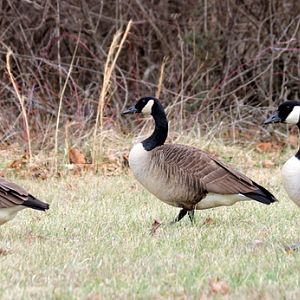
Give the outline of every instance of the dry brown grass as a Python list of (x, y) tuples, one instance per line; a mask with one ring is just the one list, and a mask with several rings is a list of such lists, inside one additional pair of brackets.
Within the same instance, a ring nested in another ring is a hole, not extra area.
[(108, 102), (106, 98), (109, 91), (111, 81), (111, 77), (116, 66), (116, 63), (129, 32), (133, 21), (129, 21), (123, 34), (122, 30), (118, 30), (114, 36), (111, 44), (109, 50), (104, 69), (103, 82), (102, 86), (101, 86), (95, 123), (93, 136), (92, 149), (92, 161), (95, 167), (96, 165), (96, 155), (97, 155), (96, 151), (97, 147), (101, 152), (102, 146), (102, 139), (100, 138), (100, 143), (98, 143), (99, 136), (97, 136), (98, 128), (100, 131), (100, 137), (103, 129), (103, 125), (104, 109), (105, 105)]
[[(60, 94), (59, 104), (57, 114), (55, 132), (55, 137), (54, 156), (55, 160), (54, 171), (55, 175), (58, 171), (58, 159), (59, 155), (58, 150), (58, 140), (59, 128), (61, 113), (62, 106), (63, 102), (63, 98), (65, 93), (68, 82), (71, 75), (77, 51), (80, 38), (80, 34), (79, 34), (74, 52), (72, 56), (72, 58), (69, 69), (67, 75), (66, 79), (62, 88), (59, 94)], [(60, 1), (56, 2), (59, 3), (59, 2)]]
[[(248, 141), (245, 134), (262, 121), (266, 114), (286, 96), (294, 99), (298, 98), (299, 32), (300, 19), (297, 10), (299, 4), (297, 0), (267, 2), (263, 1), (226, 2), (201, 0), (177, 1), (155, 3), (138, 1), (121, 2), (77, 1), (73, 2), (41, 1), (32, 2), (12, 0), (2, 5), (0, 56), (0, 74), (1, 120), (0, 129), (1, 141), (11, 143), (18, 142), (27, 146), (28, 139), (26, 131), (30, 131), (33, 154), (40, 149), (53, 150), (57, 141), (60, 153), (64, 140), (63, 130), (56, 136), (57, 113), (60, 109), (60, 128), (69, 122), (73, 124), (69, 133), (77, 143), (88, 143), (95, 130), (95, 123), (100, 113), (104, 131), (113, 128), (126, 132), (130, 121), (120, 118), (120, 112), (128, 102), (132, 103), (137, 97), (159, 93), (165, 107), (169, 107), (169, 116), (175, 123), (179, 114), (178, 130), (190, 130), (193, 124), (199, 123), (204, 133), (221, 124), (220, 134), (243, 132), (236, 140)], [(114, 34), (129, 24), (132, 19), (132, 26), (109, 81), (109, 97), (103, 100), (107, 85), (104, 81), (104, 68)], [(7, 48), (13, 50), (14, 58), (11, 62), (11, 72), (20, 93), (25, 99), (24, 104), (28, 120), (28, 127), (24, 126), (23, 115), (18, 108), (19, 101), (5, 67)], [(61, 98), (64, 83), (66, 84), (63, 102)], [(160, 81), (161, 66), (165, 66)], [(72, 75), (67, 75), (72, 66)], [(72, 63), (74, 52), (76, 56)]]
[(20, 92), (18, 88), (15, 80), (11, 70), (11, 66), (10, 59), (13, 54), (11, 50), (12, 49), (8, 49), (6, 57), (6, 66), (9, 76), (10, 79), (13, 86), (18, 99), (20, 104), (22, 114), (24, 119), (27, 137), (28, 148), (29, 158), (32, 159), (32, 151), (31, 142), (30, 131), (27, 114), (24, 102), (24, 96), (20, 94)]

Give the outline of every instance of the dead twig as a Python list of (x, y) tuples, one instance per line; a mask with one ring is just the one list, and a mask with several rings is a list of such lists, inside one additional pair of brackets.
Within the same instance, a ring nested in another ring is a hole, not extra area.
[(6, 57), (6, 65), (10, 80), (12, 83), (21, 107), (22, 112), (25, 124), (27, 137), (28, 147), (28, 152), (30, 161), (32, 158), (32, 153), (31, 142), (30, 131), (29, 126), (28, 119), (24, 102), (24, 97), (20, 92), (17, 85), (11, 70), (10, 57), (11, 57), (13, 53), (12, 52), (9, 48)]
[[(121, 30), (118, 30), (114, 36), (107, 57), (104, 69), (103, 81), (98, 102), (98, 106), (95, 125), (94, 127), (92, 149), (92, 162), (95, 167), (96, 161), (96, 154), (97, 136), (98, 126), (101, 133), (103, 129), (103, 115), (104, 111), (105, 101), (109, 88), (110, 81), (112, 74), (113, 70), (115, 69), (116, 63), (122, 48), (124, 44), (131, 27), (133, 21), (130, 21), (127, 26), (123, 35)], [(99, 148), (101, 152), (101, 147), (102, 141)]]

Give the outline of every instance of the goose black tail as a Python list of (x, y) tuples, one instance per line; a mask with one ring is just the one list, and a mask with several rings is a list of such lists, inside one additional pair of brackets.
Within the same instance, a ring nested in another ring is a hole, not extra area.
[(39, 200), (33, 196), (32, 195), (28, 195), (28, 200), (24, 201), (25, 202), (21, 205), (37, 210), (44, 211), (48, 209), (49, 209), (49, 204), (43, 202)]
[(252, 199), (257, 201), (261, 203), (269, 205), (270, 204), (278, 201), (272, 193), (271, 193), (266, 189), (258, 184), (254, 182), (255, 186), (259, 187), (258, 188), (258, 189), (252, 192), (245, 193), (241, 193), (245, 196)]

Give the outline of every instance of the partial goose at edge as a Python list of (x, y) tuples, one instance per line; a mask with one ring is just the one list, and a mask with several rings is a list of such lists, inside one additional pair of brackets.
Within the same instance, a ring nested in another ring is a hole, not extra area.
[(2, 178), (0, 178), (0, 226), (7, 222), (11, 220), (15, 217), (18, 212), (26, 208), (29, 208), (42, 211), (49, 209), (49, 205), (39, 200), (30, 194), (24, 189), (18, 185)]

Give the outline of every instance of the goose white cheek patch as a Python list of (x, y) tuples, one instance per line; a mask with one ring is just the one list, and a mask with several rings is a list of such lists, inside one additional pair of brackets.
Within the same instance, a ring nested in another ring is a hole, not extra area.
[(291, 112), (288, 116), (285, 121), (285, 123), (293, 124), (297, 124), (299, 122), (300, 114), (300, 106), (294, 106), (293, 110)]
[(154, 103), (154, 100), (150, 99), (152, 100), (149, 100), (142, 110), (141, 112), (144, 114), (151, 114), (152, 110), (152, 107)]

